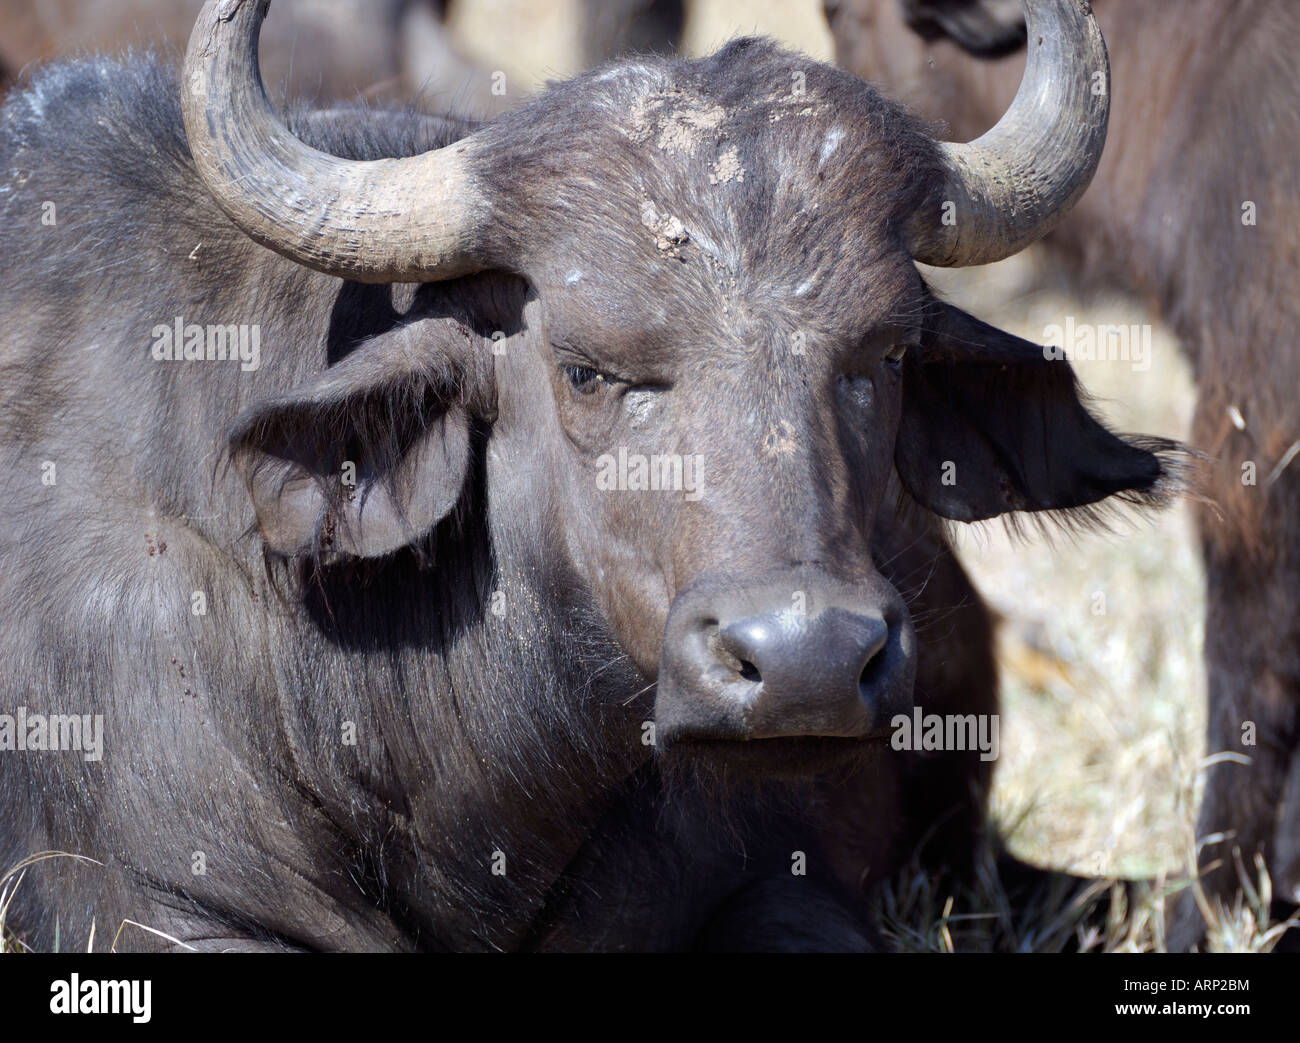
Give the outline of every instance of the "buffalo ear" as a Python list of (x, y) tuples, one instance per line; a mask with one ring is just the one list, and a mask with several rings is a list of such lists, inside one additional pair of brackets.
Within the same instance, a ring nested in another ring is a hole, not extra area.
[(1177, 459), (1184, 451), (1176, 443), (1154, 438), (1124, 439), (1110, 432), (1085, 409), (1072, 368), (1067, 361), (1047, 359), (1043, 348), (991, 327), (949, 305), (939, 305), (937, 320), (919, 351), (905, 361), (903, 409), (895, 452), (896, 468), (905, 487), (918, 503), (943, 517), (964, 521), (982, 520), (1010, 512), (1078, 509), (1113, 496), (1140, 504), (1159, 504), (1180, 487)]
[(470, 373), (464, 357), (443, 347), (449, 337), (466, 338), (448, 330), (448, 321), (426, 319), (380, 334), (305, 384), (251, 407), (237, 421), (229, 440), (230, 459), (247, 485), (266, 548), (278, 554), (382, 556), (419, 539), (453, 509), (459, 499), (469, 467)]

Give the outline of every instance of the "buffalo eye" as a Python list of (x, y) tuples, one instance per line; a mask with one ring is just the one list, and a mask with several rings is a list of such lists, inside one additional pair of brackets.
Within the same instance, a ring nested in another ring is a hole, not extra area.
[(890, 367), (896, 369), (900, 367), (911, 345), (907, 343), (900, 343), (891, 347), (884, 356), (886, 364)]
[(562, 367), (566, 378), (574, 389), (582, 393), (587, 394), (594, 392), (606, 379), (596, 370), (588, 366), (576, 365), (566, 365)]

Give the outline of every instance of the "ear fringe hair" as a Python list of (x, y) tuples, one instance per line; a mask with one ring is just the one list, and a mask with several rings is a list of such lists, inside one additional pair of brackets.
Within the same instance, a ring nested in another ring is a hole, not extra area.
[(1178, 500), (1214, 505), (1202, 492), (1208, 460), (1205, 454), (1173, 440), (1158, 437), (1120, 434), (1124, 441), (1135, 448), (1151, 453), (1160, 463), (1160, 473), (1148, 486), (1120, 491), (1096, 502), (1067, 508), (1012, 512), (973, 522), (962, 522), (940, 516), (918, 503), (899, 481), (891, 522), (912, 529), (936, 521), (950, 542), (961, 532), (980, 532), (990, 525), (1000, 524), (1012, 542), (1023, 543), (1032, 539), (1055, 543), (1063, 536), (1070, 540), (1091, 532), (1116, 535), (1133, 528), (1138, 519), (1134, 513), (1166, 509)]
[(1149, 485), (1120, 491), (1093, 503), (1051, 510), (1010, 513), (999, 517), (1004, 530), (1012, 540), (1019, 542), (1032, 538), (1054, 542), (1061, 534), (1072, 540), (1091, 531), (1115, 536), (1126, 528), (1131, 529), (1137, 519), (1133, 513), (1164, 509), (1180, 498), (1199, 498), (1197, 492), (1202, 455), (1176, 441), (1157, 437), (1120, 435), (1130, 446), (1153, 454), (1160, 463), (1160, 473)]

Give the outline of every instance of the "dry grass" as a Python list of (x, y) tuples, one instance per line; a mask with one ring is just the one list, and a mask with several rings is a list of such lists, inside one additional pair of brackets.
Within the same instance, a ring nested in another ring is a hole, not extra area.
[[(40, 851), (26, 857), (0, 876), (0, 954), (31, 951), (18, 935), (8, 928), (8, 913), (14, 897), (31, 867), (48, 860), (65, 858), (98, 865), (103, 864), (88, 856), (60, 851)], [(84, 951), (94, 952), (95, 928), (93, 920)], [(54, 952), (64, 951), (63, 941), (56, 926)]]
[(16, 885), (10, 886), (6, 885), (0, 892), (0, 954), (12, 953), (20, 951), (21, 947), (19, 940), (9, 929), (7, 923), (7, 916), (9, 907), (12, 901), (13, 893), (16, 889)]
[[(1194, 880), (1181, 879), (1137, 885), (1101, 878), (1079, 887), (1059, 880), (1029, 896), (1010, 897), (991, 851), (984, 851), (972, 882), (950, 887), (932, 873), (911, 865), (895, 876), (879, 893), (875, 902), (886, 941), (900, 952), (1064, 952), (1147, 953), (1166, 952), (1165, 900), (1183, 888), (1191, 888), (1206, 925), (1205, 952), (1264, 953), (1272, 950), (1287, 929), (1300, 925), (1300, 920), (1275, 923), (1270, 920), (1271, 887), (1262, 862), (1248, 870), (1238, 865), (1242, 890), (1228, 908), (1210, 901)], [(1016, 832), (1003, 825), (1003, 834), (1015, 838)]]

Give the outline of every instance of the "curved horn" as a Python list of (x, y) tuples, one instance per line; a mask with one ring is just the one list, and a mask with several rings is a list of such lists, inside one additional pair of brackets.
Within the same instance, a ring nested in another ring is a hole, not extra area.
[(270, 0), (207, 0), (193, 31), (185, 58), (182, 105), (189, 146), (202, 181), (228, 216), (254, 240), (301, 264), (332, 275), (369, 283), (436, 281), (484, 268), (482, 241), (490, 210), (472, 171), (473, 143), (467, 139), (415, 157), (362, 162), (342, 159), (312, 149), (293, 136), (272, 110), (262, 85), (257, 59), (258, 34)]
[[(947, 177), (941, 191), (909, 225), (909, 247), (916, 260), (935, 266), (956, 267), (990, 263), (1011, 256), (1050, 231), (1090, 184), (1105, 142), (1109, 111), (1109, 64), (1105, 44), (1087, 0), (1026, 0), (1028, 59), (1022, 82), (1011, 107), (991, 130), (970, 144), (943, 143), (940, 147)], [(955, 223), (943, 223), (944, 203), (950, 202)]]

